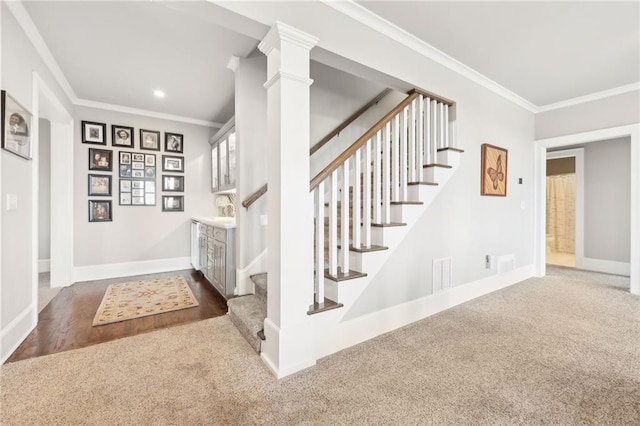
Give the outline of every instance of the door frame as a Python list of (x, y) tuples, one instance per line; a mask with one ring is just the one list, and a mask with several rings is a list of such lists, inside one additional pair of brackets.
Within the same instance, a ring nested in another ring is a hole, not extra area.
[[(547, 152), (547, 160), (551, 159), (568, 158), (575, 157), (575, 173), (576, 177), (575, 200), (575, 239), (574, 243), (575, 247), (575, 268), (583, 268), (584, 264), (584, 196), (584, 148), (576, 148), (564, 150)], [(545, 231), (546, 229), (546, 183), (545, 185)], [(546, 161), (545, 163), (545, 178), (546, 176)], [(546, 249), (545, 251), (545, 264), (546, 262)]]
[(630, 175), (631, 203), (630, 211), (631, 217), (630, 229), (631, 233), (630, 254), (630, 293), (640, 295), (640, 123), (615, 127), (550, 138), (536, 140), (534, 146), (535, 175), (534, 194), (535, 215), (534, 234), (534, 263), (536, 276), (544, 276), (546, 272), (545, 260), (546, 236), (546, 166), (547, 149), (581, 144), (623, 137), (630, 137), (630, 153), (631, 171)]
[[(73, 226), (74, 222), (73, 207), (73, 137), (74, 121), (72, 116), (56, 95), (37, 72), (33, 72), (33, 126), (34, 141), (39, 141), (39, 118), (49, 119), (51, 126), (51, 175), (50, 179), (51, 191), (51, 214), (51, 263), (50, 267), (51, 279), (51, 287), (63, 287), (73, 284)], [(33, 143), (32, 188), (32, 262), (33, 304), (37, 307), (38, 300), (39, 248), (39, 228), (38, 224), (39, 208), (39, 143)], [(34, 309), (34, 323), (37, 323), (38, 311)]]

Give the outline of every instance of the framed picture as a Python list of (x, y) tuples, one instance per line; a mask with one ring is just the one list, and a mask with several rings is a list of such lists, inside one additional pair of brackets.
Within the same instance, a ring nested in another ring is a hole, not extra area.
[(134, 131), (133, 127), (122, 126), (118, 125), (112, 125), (112, 146), (116, 146), (134, 148)]
[(131, 178), (132, 176), (132, 169), (130, 164), (120, 164), (119, 169), (119, 177), (122, 178)]
[(160, 131), (154, 131), (150, 130), (140, 129), (140, 149), (160, 151)]
[(144, 178), (144, 170), (132, 170), (131, 177), (133, 178), (140, 179)]
[(89, 151), (89, 170), (112, 171), (112, 151), (100, 149), (90, 148)]
[(181, 134), (165, 132), (165, 145), (164, 150), (167, 152), (179, 153), (183, 153), (183, 135)]
[(132, 203), (132, 198), (130, 193), (121, 192), (120, 195), (120, 199), (119, 204), (122, 205), (131, 205)]
[(132, 205), (136, 205), (143, 206), (145, 201), (143, 197), (135, 196), (137, 197), (132, 197)]
[(142, 162), (134, 161), (132, 164), (132, 169), (135, 170), (144, 170), (144, 162)]
[(120, 179), (120, 192), (131, 192), (132, 186), (132, 181), (127, 179)]
[(132, 181), (132, 183), (131, 187), (134, 189), (144, 189), (144, 181)]
[(102, 175), (88, 174), (88, 196), (111, 196), (112, 178), (110, 175)]
[(1, 147), (6, 150), (14, 154), (29, 160), (32, 158), (31, 126), (32, 116), (29, 112), (10, 96), (5, 90), (0, 91), (0, 116), (3, 130), (1, 136)]
[(156, 158), (155, 154), (145, 154), (144, 156), (145, 166), (151, 166), (155, 167), (156, 162)]
[(484, 143), (481, 149), (481, 195), (494, 196), (506, 196), (507, 192), (507, 162), (508, 150)]
[(184, 192), (184, 176), (180, 176), (162, 175), (162, 190), (169, 192)]
[(132, 160), (138, 162), (143, 162), (146, 155), (142, 154), (133, 153), (132, 156)]
[(106, 124), (97, 122), (81, 121), (82, 131), (82, 143), (95, 144), (102, 145), (106, 145)]
[(175, 156), (163, 155), (162, 158), (162, 170), (170, 172), (184, 172), (184, 158), (179, 156)]
[(156, 185), (155, 180), (147, 180), (149, 181), (145, 181), (145, 191), (148, 193), (155, 193), (156, 191), (155, 192)]
[(169, 196), (163, 196), (162, 209), (163, 212), (180, 212), (184, 211), (184, 196), (176, 196), (173, 195)]
[(131, 153), (127, 152), (120, 152), (119, 155), (119, 161), (121, 165), (124, 164), (131, 164)]
[(111, 201), (105, 201), (89, 200), (89, 222), (103, 222), (112, 221), (112, 216)]

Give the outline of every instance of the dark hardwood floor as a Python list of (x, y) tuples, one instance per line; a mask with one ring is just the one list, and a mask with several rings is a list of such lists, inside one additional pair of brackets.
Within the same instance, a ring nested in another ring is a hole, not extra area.
[[(12, 362), (30, 358), (84, 347), (160, 329), (223, 315), (227, 313), (226, 301), (201, 274), (193, 270), (183, 270), (164, 273), (77, 283), (62, 289), (50, 303), (42, 310), (36, 327), (10, 357), (6, 362)], [(180, 275), (185, 278), (200, 306), (104, 325), (92, 326), (93, 319), (109, 284)]]

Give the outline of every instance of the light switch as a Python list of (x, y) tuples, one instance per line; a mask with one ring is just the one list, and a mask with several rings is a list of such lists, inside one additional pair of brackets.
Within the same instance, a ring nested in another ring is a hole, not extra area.
[(17, 194), (7, 194), (6, 197), (6, 210), (9, 211), (13, 210), (17, 210), (18, 206)]

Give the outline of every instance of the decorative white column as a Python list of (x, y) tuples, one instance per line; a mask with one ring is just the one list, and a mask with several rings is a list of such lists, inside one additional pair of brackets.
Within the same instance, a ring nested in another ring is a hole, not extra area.
[(318, 43), (316, 38), (280, 22), (276, 22), (259, 45), (259, 49), (267, 56), (267, 114), (268, 210), (269, 224), (267, 232), (268, 264), (268, 291), (267, 318), (264, 323), (266, 340), (262, 344), (262, 358), (279, 379), (315, 364), (311, 325), (307, 312), (313, 300), (313, 198), (309, 188), (310, 174), (309, 157), (310, 86), (312, 81), (309, 77), (309, 51)]

